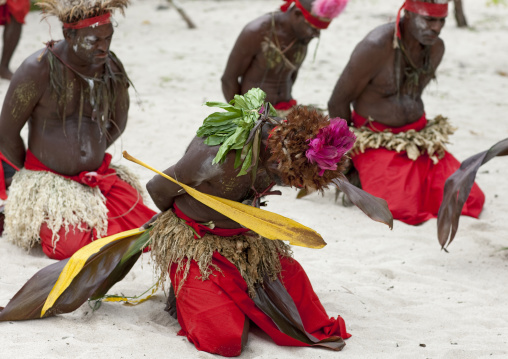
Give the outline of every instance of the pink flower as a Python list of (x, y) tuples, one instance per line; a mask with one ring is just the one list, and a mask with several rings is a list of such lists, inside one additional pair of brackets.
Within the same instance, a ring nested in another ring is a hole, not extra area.
[(312, 13), (317, 16), (326, 18), (331, 19), (336, 17), (343, 11), (347, 4), (349, 0), (315, 0), (312, 5)]
[(356, 137), (349, 129), (346, 121), (339, 118), (330, 119), (329, 125), (320, 129), (317, 135), (313, 138), (308, 140), (309, 144), (309, 148), (306, 152), (307, 159), (312, 163), (316, 163), (321, 170), (318, 175), (322, 176), (325, 170), (335, 170), (343, 155), (353, 147)]

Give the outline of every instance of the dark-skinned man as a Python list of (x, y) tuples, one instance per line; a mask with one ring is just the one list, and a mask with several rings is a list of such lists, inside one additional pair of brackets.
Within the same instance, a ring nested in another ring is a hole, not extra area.
[[(330, 318), (321, 304), (300, 264), (292, 258), (289, 246), (283, 242), (263, 237), (198, 201), (179, 186), (158, 175), (146, 185), (151, 197), (162, 212), (151, 231), (151, 253), (161, 275), (168, 273), (176, 298), (176, 316), (182, 328), (179, 334), (184, 335), (200, 350), (225, 356), (239, 356), (245, 344), (251, 321), (268, 334), (278, 345), (293, 346), (317, 345), (340, 351), (345, 344), (343, 340), (349, 337), (342, 317)], [(234, 201), (259, 206), (260, 197), (271, 193), (274, 184), (321, 190), (335, 178), (340, 177), (347, 156), (343, 156), (354, 143), (354, 137), (343, 119), (330, 119), (315, 111), (297, 105), (285, 120), (263, 122), (266, 118), (260, 118), (261, 123), (243, 118), (241, 124), (250, 123), (246, 134), (253, 133), (259, 128), (260, 146), (241, 165), (235, 159), (246, 143), (247, 136), (236, 136), (235, 119), (229, 118), (220, 123), (233, 127), (220, 147), (215, 139), (224, 132), (213, 125), (221, 115), (213, 115), (214, 120), (204, 123), (180, 160), (163, 172), (201, 192)], [(270, 293), (270, 302), (290, 308), (290, 323), (283, 324), (273, 311), (267, 311), (265, 290)], [(245, 96), (253, 95), (248, 100), (235, 96), (236, 103), (254, 103), (265, 96), (257, 89), (252, 89)], [(226, 106), (229, 112), (242, 114), (239, 107)], [(258, 115), (260, 103), (251, 111)]]
[[(400, 9), (396, 22), (377, 27), (358, 44), (337, 83), (328, 104), (330, 116), (339, 116), (349, 121), (356, 129), (357, 141), (353, 150), (352, 162), (359, 175), (362, 189), (387, 201), (394, 217), (408, 224), (415, 225), (436, 217), (442, 199), (444, 182), (459, 166), (459, 162), (447, 151), (445, 145), (453, 129), (444, 117), (438, 116), (433, 120), (427, 120), (421, 95), (426, 86), (435, 76), (435, 72), (441, 61), (445, 50), (443, 41), (439, 36), (444, 25), (448, 11), (447, 0), (407, 0)], [(478, 217), (483, 207), (484, 194), (475, 183), (462, 214)], [(403, 10), (404, 16), (399, 18)]]
[[(292, 90), (300, 68), (307, 54), (307, 46), (312, 39), (319, 36), (321, 30), (328, 27), (332, 19), (338, 16), (347, 4), (347, 0), (285, 0), (285, 4), (281, 6), (281, 11), (269, 13), (258, 18), (247, 24), (238, 37), (229, 57), (222, 79), (222, 90), (227, 101), (231, 100), (235, 94), (244, 94), (250, 89), (256, 87), (261, 88), (267, 95), (267, 101), (271, 102), (277, 111), (288, 111), (297, 103), (292, 96)], [(284, 112), (278, 114), (283, 116)]]
[[(127, 1), (103, 1), (80, 3), (64, 0), (46, 0), (38, 3), (46, 15), (56, 15), (63, 23), (64, 40), (47, 44), (46, 48), (28, 57), (13, 76), (4, 103), (0, 117), (0, 145), (2, 168), (0, 175), (0, 198), (5, 199), (7, 195), (5, 189), (10, 183), (9, 194), (5, 207), (5, 235), (15, 244), (28, 249), (39, 242), (48, 257), (59, 259), (67, 258), (80, 248), (97, 238), (138, 227), (152, 217), (154, 212), (144, 205), (133, 176), (128, 174), (123, 168), (111, 167), (111, 155), (106, 152), (107, 148), (117, 140), (126, 127), (129, 104), (129, 80), (121, 63), (109, 49), (114, 30), (111, 21), (111, 12), (118, 8), (121, 12), (127, 5)], [(19, 133), (27, 122), (29, 127), (27, 150)]]

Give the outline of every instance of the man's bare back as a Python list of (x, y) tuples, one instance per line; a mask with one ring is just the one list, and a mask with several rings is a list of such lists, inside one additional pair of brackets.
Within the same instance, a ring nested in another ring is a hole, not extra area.
[[(19, 134), (25, 123), (29, 123), (28, 147), (41, 162), (56, 172), (66, 175), (74, 175), (84, 171), (93, 171), (102, 163), (106, 149), (121, 133), (125, 128), (129, 103), (127, 83), (113, 83), (116, 99), (115, 108), (110, 111), (114, 118), (105, 118), (107, 132), (103, 133), (100, 123), (101, 113), (94, 113), (90, 91), (90, 85), (77, 76), (76, 72), (84, 76), (90, 82), (92, 78), (99, 79), (104, 75), (106, 66), (110, 66), (113, 72), (117, 73), (121, 72), (109, 54), (109, 46), (113, 32), (111, 23), (93, 28), (80, 29), (75, 38), (59, 42), (30, 56), (25, 61), (12, 79), (0, 118), (0, 151), (16, 165), (22, 168), (25, 156), (25, 147)], [(56, 78), (50, 74), (50, 67), (61, 67), (63, 76), (66, 81), (66, 90), (63, 96), (58, 96), (51, 82)], [(73, 71), (63, 64), (67, 64)]]
[[(250, 175), (237, 176), (241, 168), (234, 168), (235, 156), (235, 151), (228, 152), (225, 162), (220, 165), (213, 165), (212, 162), (220, 146), (209, 146), (205, 144), (203, 138), (195, 137), (192, 141), (183, 157), (174, 165), (163, 172), (181, 182), (193, 187), (201, 192), (239, 202), (253, 199), (256, 192), (260, 193), (267, 189), (272, 182), (278, 182), (276, 175), (270, 172), (266, 165), (266, 154), (264, 149), (266, 145), (261, 147), (260, 161), (254, 185), (252, 185)], [(184, 192), (181, 187), (160, 176), (155, 176), (147, 185), (147, 189), (158, 208), (162, 211), (166, 211), (175, 203), (183, 213), (198, 222), (206, 222), (213, 221), (217, 227), (226, 228), (237, 228), (242, 226), (203, 204)]]
[[(397, 127), (412, 123), (419, 119), (424, 112), (424, 107), (421, 97), (422, 92), (432, 78), (433, 75), (419, 76), (417, 88), (411, 93), (397, 85), (396, 62), (396, 51), (393, 45), (394, 41), (395, 23), (390, 23), (378, 27), (366, 36), (357, 46), (336, 85), (329, 102), (330, 117), (341, 117), (351, 122), (351, 103), (356, 113), (365, 118), (371, 118), (380, 123), (391, 126)], [(444, 52), (444, 42), (437, 36), (445, 23), (432, 18), (422, 22), (415, 19), (403, 34), (402, 40), (406, 44), (405, 48), (411, 61), (418, 67), (423, 67), (426, 54), (424, 45), (413, 35), (412, 31), (419, 31), (420, 36), (429, 37), (424, 39), (429, 45), (428, 54), (431, 68), (435, 70), (440, 63)], [(399, 83), (406, 81), (405, 69), (408, 65), (402, 56), (399, 72), (401, 77)]]
[(264, 15), (251, 22), (243, 29), (236, 42), (231, 53), (222, 78), (222, 87), (225, 98), (229, 101), (237, 94), (245, 94), (250, 88), (259, 87), (267, 94), (267, 101), (275, 104), (292, 100), (292, 88), (296, 80), (298, 72), (306, 56), (308, 43), (314, 38), (319, 36), (320, 30), (307, 23), (298, 9), (292, 9), (286, 13), (276, 12)]

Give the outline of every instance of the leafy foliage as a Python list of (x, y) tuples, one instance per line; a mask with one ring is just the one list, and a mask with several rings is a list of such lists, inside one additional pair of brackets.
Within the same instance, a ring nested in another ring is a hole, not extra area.
[(475, 180), (477, 172), (481, 166), (497, 156), (504, 156), (508, 154), (508, 138), (497, 143), (488, 150), (482, 152), (472, 156), (463, 161), (460, 166), (446, 181), (444, 187), (443, 199), (438, 212), (437, 226), (438, 238), (440, 244), (443, 249), (451, 244), (458, 230), (459, 220), (463, 207), (467, 200)]
[[(202, 126), (197, 130), (197, 136), (202, 137), (206, 137), (205, 144), (212, 146), (220, 145), (219, 151), (213, 161), (213, 164), (220, 163), (224, 161), (227, 154), (232, 150), (237, 150), (235, 162), (235, 169), (243, 162), (241, 169), (238, 176), (247, 174), (248, 170), (258, 158), (257, 153), (253, 155), (253, 148), (256, 147), (254, 140), (246, 144), (251, 131), (254, 127), (264, 109), (266, 94), (260, 88), (253, 88), (244, 95), (235, 95), (234, 99), (229, 103), (215, 102), (206, 102), (205, 105), (209, 107), (217, 107), (226, 111), (222, 112), (214, 112), (205, 119)], [(276, 112), (272, 105), (267, 103), (269, 115), (276, 116)]]

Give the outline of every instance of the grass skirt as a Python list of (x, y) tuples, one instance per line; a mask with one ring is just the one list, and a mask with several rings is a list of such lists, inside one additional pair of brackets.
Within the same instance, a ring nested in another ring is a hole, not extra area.
[(281, 272), (280, 257), (292, 257), (290, 246), (281, 241), (267, 239), (253, 232), (229, 237), (225, 237), (209, 234), (204, 235), (201, 239), (195, 239), (193, 230), (181, 219), (176, 216), (170, 209), (158, 218), (151, 232), (151, 254), (155, 263), (157, 274), (166, 278), (169, 266), (174, 263), (178, 264), (177, 272), (184, 271), (184, 276), (179, 288), (175, 288), (177, 295), (189, 272), (191, 260), (195, 260), (200, 270), (202, 280), (207, 280), (214, 270), (223, 273), (212, 261), (212, 254), (216, 251), (234, 264), (247, 284), (250, 296), (254, 296), (255, 290), (255, 284), (262, 284), (264, 277), (275, 280)]
[(448, 122), (446, 117), (438, 116), (433, 120), (429, 120), (425, 128), (420, 131), (412, 130), (395, 134), (389, 131), (375, 132), (365, 126), (360, 128), (352, 128), (357, 138), (354, 146), (351, 152), (353, 154), (364, 153), (366, 149), (373, 149), (384, 148), (398, 152), (406, 151), (408, 158), (414, 161), (423, 153), (427, 153), (435, 165), (444, 156), (446, 149), (446, 144), (449, 143), (448, 136), (453, 134), (455, 130)]
[[(54, 173), (43, 171), (32, 171), (23, 168), (14, 175), (12, 184), (9, 188), (9, 196), (5, 206), (5, 236), (13, 243), (28, 250), (40, 242), (39, 232), (42, 224), (46, 222), (47, 228), (53, 232), (52, 245), (56, 245), (60, 238), (58, 232), (63, 227), (68, 232), (72, 226), (81, 231), (88, 231), (95, 230), (97, 238), (101, 238), (107, 234), (108, 224), (108, 210), (106, 206), (106, 199), (98, 187), (90, 187), (68, 179)], [(136, 189), (140, 194), (141, 187), (135, 175), (123, 167), (112, 167), (117, 171), (117, 175)]]

